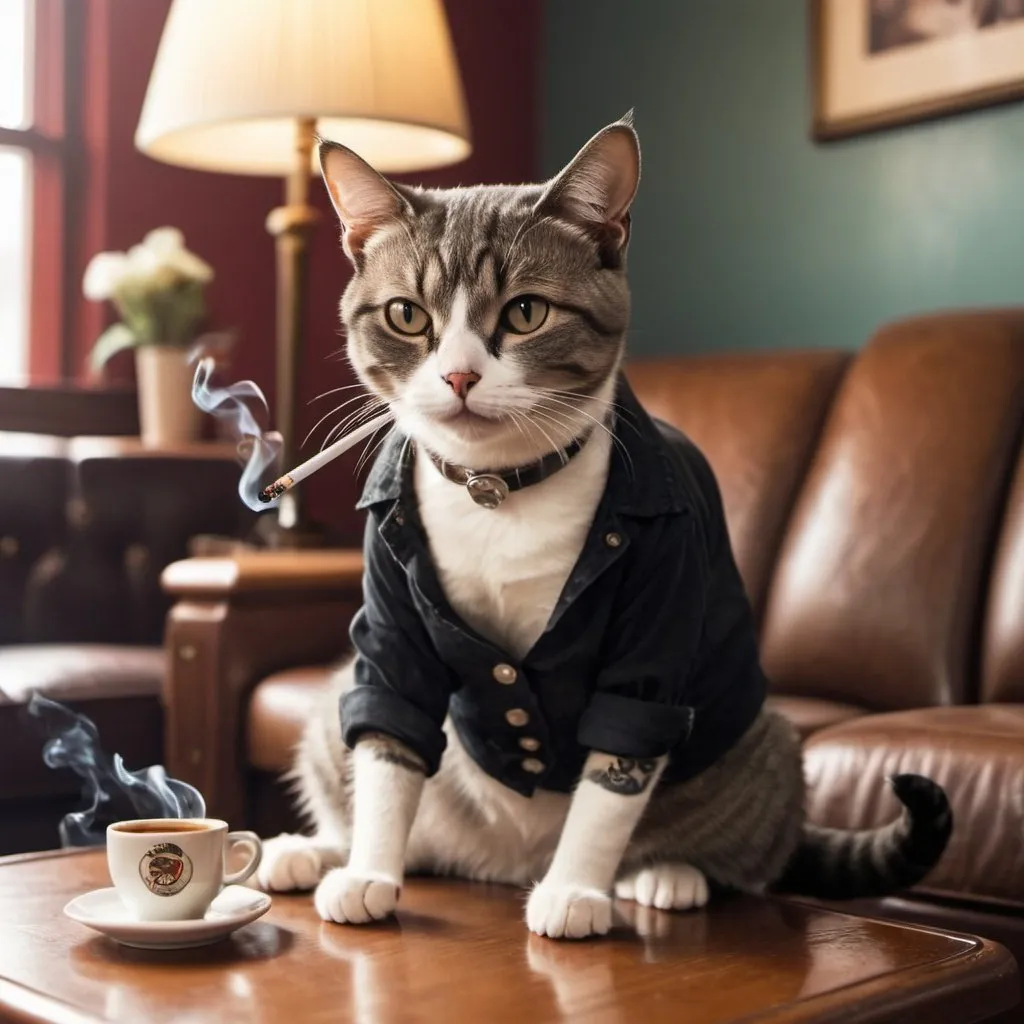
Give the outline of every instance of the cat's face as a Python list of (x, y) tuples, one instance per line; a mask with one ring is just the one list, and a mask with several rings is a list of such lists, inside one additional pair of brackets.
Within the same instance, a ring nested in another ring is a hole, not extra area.
[(560, 175), (547, 185), (493, 186), (427, 191), (392, 186), (349, 150), (326, 142), (320, 150), (324, 176), (343, 226), (343, 245), (357, 270), (340, 304), (350, 359), (362, 382), (390, 407), (403, 431), (448, 460), (477, 468), (502, 468), (527, 462), (570, 441), (605, 418), (621, 358), (630, 307), (624, 257), (629, 231), (629, 209), (639, 177), (639, 148), (630, 122), (620, 122), (599, 132)]

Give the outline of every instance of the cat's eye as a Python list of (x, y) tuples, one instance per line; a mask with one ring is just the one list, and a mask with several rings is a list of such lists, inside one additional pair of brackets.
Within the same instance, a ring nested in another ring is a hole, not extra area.
[(536, 296), (518, 296), (505, 305), (501, 315), (501, 324), (507, 330), (513, 333), (522, 335), (529, 334), (537, 330), (546, 320), (549, 310), (549, 303), (545, 300)]
[(405, 335), (414, 336), (425, 334), (430, 326), (430, 319), (428, 315), (420, 306), (408, 299), (394, 299), (389, 302), (385, 308), (385, 317), (390, 327), (397, 332)]

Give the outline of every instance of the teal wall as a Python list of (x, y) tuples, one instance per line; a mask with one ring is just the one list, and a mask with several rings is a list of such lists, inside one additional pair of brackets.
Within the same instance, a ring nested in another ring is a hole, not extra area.
[(542, 161), (545, 175), (558, 169), (593, 132), (634, 105), (643, 153), (643, 179), (636, 203), (630, 257), (634, 299), (632, 351), (642, 353), (793, 346), (859, 346), (879, 322), (908, 313), (952, 306), (1024, 303), (1024, 104), (1013, 104), (821, 146), (811, 142), (806, 0), (547, 0)]

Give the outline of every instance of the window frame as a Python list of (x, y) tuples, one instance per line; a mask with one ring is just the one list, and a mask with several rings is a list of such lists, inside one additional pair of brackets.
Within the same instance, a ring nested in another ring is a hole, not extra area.
[(28, 230), (29, 258), (28, 326), (26, 372), (28, 384), (73, 379), (74, 375), (71, 321), (76, 303), (75, 200), (82, 175), (80, 153), (80, 104), (77, 98), (82, 82), (81, 49), (84, 29), (83, 4), (74, 0), (37, 0), (32, 4), (30, 100), (31, 118), (24, 128), (0, 128), (0, 147), (23, 150), (30, 155)]

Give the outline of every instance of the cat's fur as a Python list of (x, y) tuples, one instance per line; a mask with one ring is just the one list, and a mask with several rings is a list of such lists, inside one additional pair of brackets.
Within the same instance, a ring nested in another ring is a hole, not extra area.
[[(639, 151), (630, 119), (599, 132), (561, 175), (546, 185), (421, 191), (390, 185), (346, 149), (327, 143), (322, 151), (325, 178), (342, 222), (344, 247), (358, 270), (341, 303), (351, 360), (364, 383), (392, 410), (402, 431), (418, 442), (414, 479), (418, 509), (441, 584), (452, 608), (476, 631), (520, 659), (540, 636), (579, 553), (605, 485), (615, 425), (612, 399), (630, 311), (625, 262), (630, 206), (639, 176)], [(352, 665), (340, 670), (306, 726), (293, 773), (303, 808), (317, 829), (314, 838), (287, 836), (268, 842), (260, 877), (266, 887), (284, 890), (317, 886), (316, 905), (326, 919), (356, 922), (382, 917), (394, 907), (404, 872), (427, 872), (536, 886), (527, 909), (529, 927), (551, 936), (580, 936), (609, 929), (611, 891), (649, 906), (684, 908), (705, 903), (710, 881), (750, 892), (779, 887), (838, 897), (890, 891), (922, 878), (945, 847), (952, 821), (942, 790), (922, 778), (902, 776), (895, 790), (909, 810), (889, 827), (870, 833), (825, 832), (805, 825), (800, 740), (784, 719), (764, 710), (740, 741), (713, 766), (688, 782), (657, 785), (666, 759), (630, 763), (593, 751), (573, 796), (539, 790), (528, 799), (485, 774), (466, 754), (451, 723), (442, 768), (424, 784), (415, 755), (384, 735), (363, 735), (352, 752), (343, 745), (338, 722), (339, 697), (354, 684)], [(593, 429), (581, 453), (552, 478), (512, 494), (497, 511), (479, 507), (435, 469), (421, 447), (469, 467), (508, 467), (528, 463)], [(548, 319), (534, 336), (510, 337), (494, 330), (503, 303), (526, 290), (551, 301)], [(410, 340), (388, 325), (381, 306), (400, 296), (414, 298), (430, 317), (430, 331)], [(481, 374), (466, 405), (491, 422), (449, 420), (462, 404), (442, 378), (455, 370)]]

